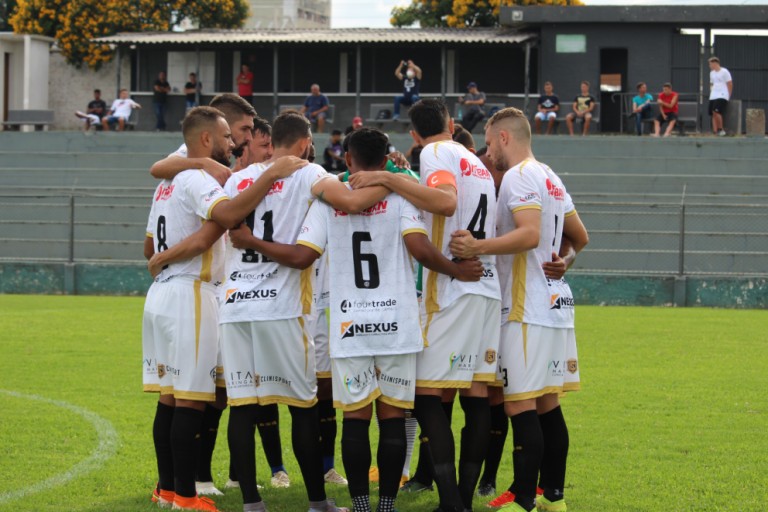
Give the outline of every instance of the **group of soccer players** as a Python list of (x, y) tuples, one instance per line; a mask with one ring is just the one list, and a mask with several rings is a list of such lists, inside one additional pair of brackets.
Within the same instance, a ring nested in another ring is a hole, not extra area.
[[(510, 107), (497, 112), (486, 124), (487, 165), (453, 138), (454, 124), (442, 100), (424, 99), (410, 109), (413, 139), (421, 146), (420, 178), (386, 171), (388, 140), (383, 132), (363, 127), (346, 138), (348, 184), (306, 160), (313, 145), (310, 125), (300, 113), (284, 112), (269, 125), (238, 96), (225, 94), (189, 112), (182, 125), (185, 145), (152, 169), (162, 181), (154, 194), (144, 249), (154, 281), (146, 298), (143, 329), (144, 389), (160, 393), (153, 429), (159, 478), (152, 500), (175, 509), (216, 511), (215, 503), (200, 495), (214, 493), (210, 462), (222, 409), (229, 403), (230, 484), (241, 487), (244, 512), (267, 510), (256, 483), (254, 429), (258, 425), (275, 483), (285, 474), (280, 451), (276, 404), (286, 404), (292, 416), (291, 442), (306, 488), (310, 512), (344, 511), (325, 495), (325, 482), (347, 483), (333, 468), (337, 408), (343, 411), (341, 451), (353, 512), (369, 512), (370, 425), (375, 404), (378, 427), (379, 512), (393, 512), (407, 453), (406, 412), (412, 410), (422, 431), (420, 455), (437, 487), (440, 512), (469, 511), (487, 454), (502, 450), (492, 434), (512, 423), (514, 479), (509, 489), (490, 504), (511, 511), (566, 511), (563, 493), (569, 434), (559, 404), (559, 395), (580, 386), (573, 322), (573, 297), (562, 275), (589, 238), (559, 177), (531, 154), (530, 127), (523, 113)], [(458, 388), (465, 417), (458, 466), (446, 402)], [(238, 171), (228, 176), (231, 155), (238, 157)], [(495, 477), (486, 470), (485, 483), (495, 487)]]

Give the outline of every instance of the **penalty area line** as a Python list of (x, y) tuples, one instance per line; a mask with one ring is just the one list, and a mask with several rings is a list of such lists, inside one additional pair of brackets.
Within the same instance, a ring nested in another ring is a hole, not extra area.
[(52, 476), (46, 479), (24, 488), (0, 494), (0, 504), (16, 500), (26, 496), (61, 486), (76, 478), (84, 475), (96, 469), (116, 453), (117, 447), (118, 435), (110, 421), (89, 410), (64, 401), (51, 399), (41, 396), (21, 393), (13, 391), (0, 389), (0, 394), (16, 398), (46, 403), (64, 409), (80, 416), (90, 423), (96, 431), (98, 438), (98, 446), (85, 458), (66, 471)]

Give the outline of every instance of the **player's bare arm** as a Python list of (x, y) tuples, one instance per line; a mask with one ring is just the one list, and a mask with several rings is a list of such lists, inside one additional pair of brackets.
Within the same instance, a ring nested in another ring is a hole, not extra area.
[(293, 156), (285, 156), (276, 160), (254, 183), (232, 200), (221, 201), (213, 206), (210, 216), (218, 224), (226, 229), (232, 229), (238, 226), (249, 213), (254, 210), (267, 194), (275, 181), (289, 175), (308, 164), (306, 160)]
[(200, 229), (177, 244), (164, 251), (152, 255), (148, 263), (148, 269), (153, 278), (157, 276), (162, 270), (166, 266), (172, 263), (191, 259), (203, 253), (207, 250), (223, 235), (225, 230), (220, 226), (214, 222), (207, 221), (202, 225)]
[(146, 260), (150, 260), (154, 253), (154, 241), (152, 237), (146, 236), (144, 241), (143, 254)]
[(210, 175), (223, 186), (232, 174), (231, 170), (226, 166), (210, 158), (189, 158), (176, 155), (171, 155), (151, 165), (150, 174), (157, 179), (166, 179), (171, 180), (178, 174), (189, 169), (202, 169)]
[(467, 259), (480, 255), (516, 254), (536, 248), (539, 244), (541, 219), (541, 211), (537, 209), (525, 209), (512, 214), (517, 228), (499, 237), (479, 240), (474, 238), (468, 230), (461, 230), (454, 232), (449, 247), (452, 254), (456, 257)]
[(298, 244), (285, 244), (274, 242), (267, 242), (254, 236), (251, 230), (245, 223), (239, 227), (229, 231), (230, 240), (234, 248), (241, 249), (251, 249), (270, 258), (281, 265), (302, 270), (310, 267), (313, 263), (321, 254), (306, 246)]
[(333, 207), (350, 214), (355, 214), (375, 204), (389, 194), (389, 190), (381, 186), (369, 187), (364, 190), (351, 190), (345, 185), (335, 179), (324, 179), (316, 183), (312, 188), (312, 194)]
[(483, 274), (483, 265), (479, 260), (475, 259), (453, 261), (446, 259), (429, 240), (426, 234), (420, 233), (410, 233), (404, 236), (404, 242), (409, 252), (417, 261), (430, 270), (451, 276), (461, 281), (479, 281)]
[(376, 185), (381, 185), (403, 197), (419, 209), (435, 214), (447, 216), (452, 216), (455, 212), (457, 204), (457, 191), (452, 185), (442, 184), (435, 187), (426, 187), (413, 180), (401, 175), (397, 175), (384, 171), (369, 171), (362, 173), (357, 173), (351, 176), (349, 180), (354, 189), (358, 189)]

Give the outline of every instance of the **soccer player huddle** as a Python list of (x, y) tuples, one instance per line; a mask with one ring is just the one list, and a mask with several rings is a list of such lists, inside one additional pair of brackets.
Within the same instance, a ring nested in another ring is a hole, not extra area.
[[(210, 462), (222, 409), (229, 403), (230, 486), (241, 488), (244, 512), (268, 510), (256, 484), (255, 431), (258, 426), (276, 487), (289, 482), (280, 456), (276, 403), (286, 405), (292, 417), (291, 445), (306, 487), (309, 512), (370, 512), (370, 425), (375, 410), (379, 432), (377, 512), (392, 512), (399, 489), (416, 490), (415, 480), (403, 482), (412, 449), (405, 433), (412, 414), (421, 428), (420, 461), (437, 487), (440, 512), (471, 511), (473, 494), (492, 495), (509, 416), (512, 425), (514, 482), (488, 505), (511, 511), (563, 511), (568, 432), (559, 403), (561, 393), (579, 388), (579, 372), (574, 331), (574, 300), (563, 275), (589, 237), (560, 178), (532, 155), (530, 125), (522, 112), (511, 107), (497, 112), (486, 124), (487, 163), (453, 140), (453, 122), (443, 101), (424, 98), (410, 109), (413, 139), (421, 146), (420, 177), (386, 170), (388, 141), (384, 132), (362, 127), (345, 138), (348, 184), (308, 160), (313, 145), (310, 125), (300, 113), (288, 111), (275, 118), (271, 127), (242, 98), (226, 94), (188, 112), (182, 126), (185, 146), (153, 167), (153, 174), (163, 179), (154, 194), (144, 249), (154, 281), (146, 297), (143, 328), (144, 390), (160, 393), (153, 429), (159, 479), (152, 498), (161, 506), (187, 510), (218, 510), (204, 494), (219, 494), (212, 482)], [(456, 389), (465, 417), (457, 466), (450, 414)], [(352, 509), (340, 507), (324, 491), (326, 483), (348, 484)], [(342, 410), (341, 453), (346, 479), (335, 471), (333, 448), (337, 432), (335, 408)], [(226, 170), (232, 154), (237, 157), (236, 172)]]

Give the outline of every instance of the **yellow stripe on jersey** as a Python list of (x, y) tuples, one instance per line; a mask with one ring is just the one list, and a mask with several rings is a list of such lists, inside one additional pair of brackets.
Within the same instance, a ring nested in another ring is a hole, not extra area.
[(312, 280), (314, 268), (311, 266), (302, 271), (300, 275), (301, 305), (302, 303), (302, 314), (306, 315), (311, 313), (311, 307), (313, 300), (313, 293)]
[(401, 235), (404, 236), (414, 233), (420, 233), (428, 236), (427, 230), (418, 228), (411, 228), (413, 229), (408, 229), (402, 232)]
[(153, 234), (148, 232), (146, 234), (147, 239), (148, 238), (153, 238)]
[(527, 258), (526, 253), (521, 253), (514, 256), (512, 268), (512, 288), (511, 292), (512, 306), (508, 319), (510, 321), (523, 322), (525, 308), (526, 286)]
[[(438, 273), (430, 270), (427, 282), (425, 301), (426, 313), (433, 313), (439, 311), (440, 307), (437, 301), (437, 283)], [(445, 216), (436, 214), (433, 215), (432, 232), (431, 240), (434, 246), (442, 253), (442, 249), (445, 225)]]
[(578, 212), (575, 209), (565, 213), (565, 218), (567, 218), (571, 216), (576, 214)]
[(196, 279), (193, 286), (194, 293), (195, 307), (194, 315), (195, 319), (195, 362), (197, 365), (199, 350), (200, 335), (201, 325), (201, 301), (202, 303), (201, 294), (201, 281)]
[(519, 211), (531, 209), (538, 210), (542, 210), (541, 206), (537, 205), (523, 205), (525, 206), (520, 206), (515, 208), (511, 210), (512, 212), (513, 213), (517, 213)]
[(200, 276), (200, 280), (206, 282), (211, 282), (211, 272), (213, 257), (213, 247), (209, 247), (202, 255), (202, 262)]
[(316, 245), (306, 241), (302, 240), (298, 240), (295, 245), (302, 245), (307, 247), (315, 251), (319, 254), (322, 255), (324, 252), (324, 250)]
[(222, 196), (215, 201), (214, 202), (209, 208), (206, 214), (206, 220), (210, 220), (211, 218), (211, 214), (214, 208), (217, 204), (222, 201), (229, 200), (230, 198), (226, 196)]

